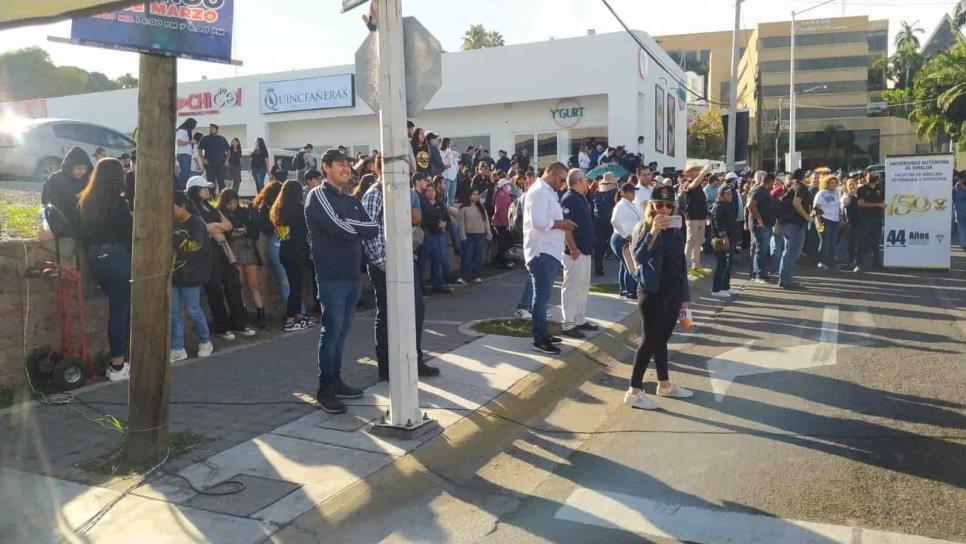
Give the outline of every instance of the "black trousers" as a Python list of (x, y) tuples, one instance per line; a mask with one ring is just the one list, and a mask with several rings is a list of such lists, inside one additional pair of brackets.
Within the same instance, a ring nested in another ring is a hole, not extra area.
[(613, 232), (613, 228), (609, 221), (601, 221), (595, 224), (595, 245), (593, 259), (594, 270), (598, 273), (603, 273), (605, 256), (611, 251), (610, 246), (610, 242)]
[[(376, 356), (380, 378), (389, 378), (388, 314), (386, 273), (369, 263), (368, 272), (376, 300), (375, 325), (374, 329)], [(423, 361), (422, 342), (421, 344), (425, 310), (421, 284), (416, 276), (414, 280), (415, 326), (417, 353), (419, 360)]]
[(220, 246), (214, 243), (211, 249), (212, 255), (212, 273), (211, 278), (205, 286), (205, 293), (212, 316), (214, 324), (212, 332), (219, 334), (242, 329), (247, 325), (247, 315), (242, 296), (242, 287), (236, 267), (230, 264)]
[(507, 253), (512, 246), (513, 242), (512, 234), (506, 226), (495, 226), (496, 236), (497, 250), (493, 260), (494, 267), (504, 268), (508, 265)]
[(207, 180), (211, 183), (215, 184), (218, 192), (219, 192), (225, 188), (225, 183), (227, 167), (222, 163), (214, 163), (210, 161), (205, 167)]
[(856, 263), (859, 266), (865, 265), (871, 255), (871, 266), (878, 266), (881, 262), (881, 255), (880, 244), (882, 237), (882, 224), (878, 221), (867, 221), (869, 220), (858, 223), (858, 233)]
[(667, 345), (678, 319), (681, 303), (680, 296), (657, 295), (645, 292), (642, 286), (638, 286), (638, 307), (642, 317), (643, 339), (635, 354), (635, 361), (630, 384), (632, 388), (641, 389), (644, 374), (653, 356), (659, 381), (665, 381), (669, 380), (668, 371), (668, 349)]
[(302, 313), (302, 294), (304, 290), (303, 281), (303, 270), (304, 262), (300, 259), (290, 259), (280, 258), (289, 284), (289, 295), (286, 304), (286, 318), (296, 318)]

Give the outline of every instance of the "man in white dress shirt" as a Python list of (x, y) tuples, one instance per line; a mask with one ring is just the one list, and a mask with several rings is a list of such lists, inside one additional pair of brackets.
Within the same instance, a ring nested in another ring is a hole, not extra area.
[(559, 271), (565, 247), (566, 234), (575, 228), (575, 223), (564, 218), (558, 194), (567, 176), (567, 167), (558, 161), (548, 166), (544, 174), (528, 190), (525, 197), (523, 222), (524, 240), (523, 248), (527, 269), (531, 275), (534, 291), (532, 311), (533, 323), (533, 347), (535, 351), (555, 355), (561, 352), (555, 344), (562, 340), (550, 335), (547, 322), (547, 308), (553, 289), (554, 281)]
[(641, 209), (642, 205), (651, 199), (651, 195), (653, 191), (654, 185), (652, 177), (652, 172), (648, 166), (640, 166), (637, 170), (636, 174), (638, 179), (638, 183), (635, 190), (636, 192), (634, 203)]

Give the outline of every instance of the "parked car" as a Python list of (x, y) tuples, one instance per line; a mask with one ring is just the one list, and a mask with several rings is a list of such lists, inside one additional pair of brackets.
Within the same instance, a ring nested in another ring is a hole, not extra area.
[[(256, 192), (256, 187), (251, 172), (251, 168), (250, 153), (254, 150), (251, 148), (243, 148), (241, 162), (241, 186), (238, 188), (239, 196), (245, 198), (251, 198), (255, 196)], [(292, 164), (297, 151), (269, 148), (269, 165), (275, 164), (276, 159), (282, 159), (282, 167), (286, 169), (289, 173), (289, 179), (297, 179), (297, 173)], [(269, 170), (266, 175), (265, 179), (266, 183), (271, 179), (271, 174)]]
[(135, 148), (135, 141), (120, 132), (104, 126), (80, 121), (47, 118), (45, 119), (29, 119), (21, 121), (10, 121), (0, 124), (0, 176), (18, 179), (27, 179), (31, 178), (42, 181), (61, 168), (62, 159), (70, 149), (76, 146), (80, 147), (92, 156), (97, 148), (104, 148), (108, 156), (116, 157)]

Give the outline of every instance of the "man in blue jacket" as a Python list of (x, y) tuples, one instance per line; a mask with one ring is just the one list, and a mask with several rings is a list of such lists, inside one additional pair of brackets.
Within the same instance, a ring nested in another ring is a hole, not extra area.
[(344, 383), (341, 378), (342, 354), (355, 309), (361, 294), (361, 282), (362, 242), (379, 236), (379, 225), (370, 219), (359, 200), (343, 193), (351, 174), (350, 157), (338, 149), (329, 149), (322, 155), (321, 163), (325, 179), (322, 184), (309, 192), (304, 206), (320, 301), (324, 307), (319, 353), (319, 389), (317, 395), (318, 406), (327, 412), (335, 414), (347, 412), (342, 399), (360, 398), (363, 392)]

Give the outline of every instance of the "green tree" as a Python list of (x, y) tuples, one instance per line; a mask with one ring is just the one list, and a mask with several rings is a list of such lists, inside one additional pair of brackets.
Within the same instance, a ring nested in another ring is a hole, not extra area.
[(713, 110), (708, 110), (695, 118), (688, 128), (688, 158), (719, 160), (725, 152), (724, 129), (720, 113)]
[[(906, 42), (901, 45), (891, 57), (881, 57), (875, 61), (869, 72), (870, 76), (870, 89), (877, 90), (888, 88), (887, 83), (891, 83), (893, 89), (902, 89), (911, 88), (916, 76), (926, 61), (917, 46), (911, 42)], [(883, 75), (885, 80), (878, 86), (871, 85), (872, 79), (882, 77)]]
[(954, 11), (953, 19), (953, 23), (956, 28), (961, 28), (966, 26), (966, 0), (960, 0), (957, 4)]
[(914, 103), (908, 119), (916, 124), (919, 137), (933, 139), (941, 132), (951, 137), (960, 150), (966, 151), (966, 42), (959, 40), (957, 44), (928, 62), (916, 76), (911, 96)]
[(133, 88), (137, 88), (139, 84), (139, 80), (130, 73), (126, 73), (117, 78), (115, 82), (120, 88), (124, 89)]
[[(0, 54), (0, 79), (4, 84), (0, 94), (0, 100), (5, 101), (9, 100), (13, 101), (38, 98), (44, 98), (118, 89), (123, 85), (98, 72), (90, 72), (74, 66), (55, 66), (46, 51), (38, 47), (29, 47)], [(127, 74), (133, 79), (136, 86), (136, 78)]]
[(505, 45), (504, 39), (500, 33), (496, 31), (487, 31), (482, 24), (475, 24), (470, 26), (463, 36), (462, 50), (468, 50), (484, 48), (501, 46)]
[(916, 34), (925, 33), (924, 29), (918, 25), (918, 20), (910, 24), (906, 21), (902, 21), (900, 24), (900, 30), (896, 37), (894, 42), (896, 49), (900, 49), (903, 45), (911, 43), (918, 49), (921, 44)]

